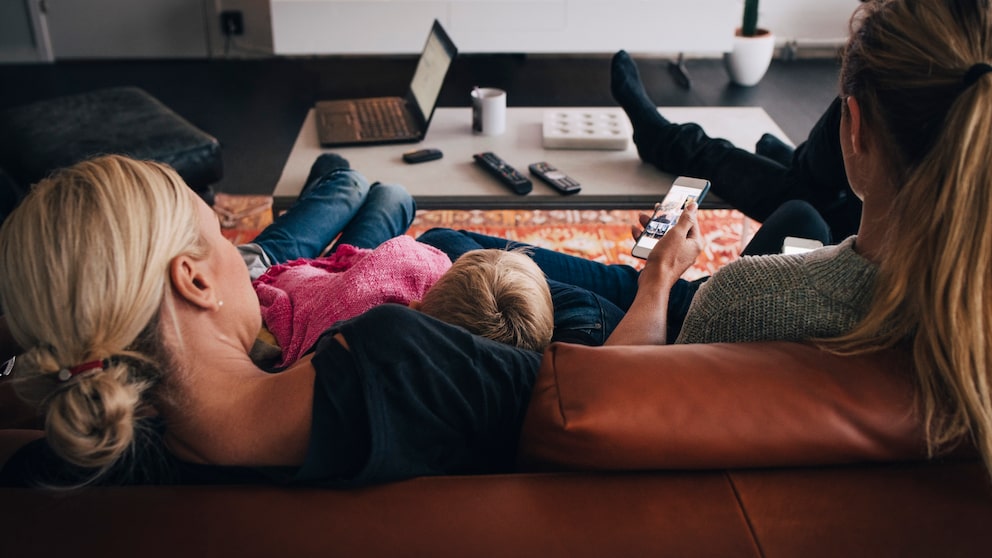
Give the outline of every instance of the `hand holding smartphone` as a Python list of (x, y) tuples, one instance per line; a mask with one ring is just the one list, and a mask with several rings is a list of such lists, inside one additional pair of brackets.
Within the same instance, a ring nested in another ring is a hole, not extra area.
[(698, 205), (709, 191), (710, 182), (704, 179), (693, 178), (681, 176), (676, 178), (671, 188), (661, 203), (657, 204), (651, 219), (635, 243), (631, 253), (634, 257), (646, 259), (660, 238), (677, 222), (683, 211), (690, 201), (695, 201)]

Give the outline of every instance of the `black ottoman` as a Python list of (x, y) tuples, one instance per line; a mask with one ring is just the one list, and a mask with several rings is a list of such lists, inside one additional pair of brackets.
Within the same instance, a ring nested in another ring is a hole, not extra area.
[(135, 87), (118, 87), (50, 99), (0, 111), (0, 165), (23, 190), (58, 168), (70, 165), (90, 157), (103, 154), (122, 154), (169, 164), (181, 175), (190, 188), (212, 203), (212, 185), (221, 179), (223, 171), (219, 142), (174, 112), (142, 89)]

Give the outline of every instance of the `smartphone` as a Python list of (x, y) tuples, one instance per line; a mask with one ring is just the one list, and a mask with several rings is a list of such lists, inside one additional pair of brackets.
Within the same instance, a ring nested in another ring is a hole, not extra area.
[(823, 246), (822, 242), (817, 240), (788, 236), (790, 237), (785, 237), (782, 252), (784, 254), (794, 254), (807, 252), (819, 248)]
[(631, 255), (638, 258), (646, 259), (658, 241), (678, 220), (687, 204), (692, 200), (699, 204), (710, 189), (710, 181), (703, 179), (680, 176), (675, 179), (671, 188), (662, 201), (655, 206), (654, 214), (642, 233), (634, 244)]

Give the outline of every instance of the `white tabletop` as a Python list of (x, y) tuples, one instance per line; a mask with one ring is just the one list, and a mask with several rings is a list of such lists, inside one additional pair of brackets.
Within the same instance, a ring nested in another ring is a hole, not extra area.
[[(425, 140), (419, 143), (325, 149), (318, 144), (313, 110), (309, 111), (274, 191), (275, 208), (287, 208), (298, 195), (313, 161), (323, 152), (336, 152), (349, 160), (352, 166), (373, 181), (403, 185), (415, 198), (420, 209), (453, 208), (477, 209), (494, 208), (648, 208), (661, 198), (671, 185), (674, 177), (640, 161), (632, 141), (624, 151), (556, 149), (545, 149), (543, 145), (542, 124), (545, 111), (564, 108), (508, 108), (505, 134), (493, 137), (475, 135), (471, 130), (471, 108), (437, 108)], [(750, 151), (763, 133), (771, 133), (788, 142), (788, 138), (761, 107), (663, 107), (659, 110), (672, 122), (697, 122), (710, 136), (724, 138)], [(527, 176), (529, 163), (548, 161), (583, 184), (580, 194), (563, 196), (533, 176), (533, 192), (523, 196), (516, 195), (474, 163), (472, 154), (491, 150)], [(423, 147), (434, 147), (443, 150), (443, 159), (413, 165), (404, 163), (401, 157), (404, 152)]]

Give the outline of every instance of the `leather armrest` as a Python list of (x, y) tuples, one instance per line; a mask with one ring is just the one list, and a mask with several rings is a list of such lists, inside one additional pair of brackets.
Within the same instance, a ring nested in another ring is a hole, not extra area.
[(588, 347), (555, 343), (546, 351), (523, 428), (519, 457), (520, 467), (539, 469), (558, 468), (592, 470), (697, 469), (816, 465), (926, 458), (926, 451), (909, 360), (899, 353), (889, 352), (853, 357), (840, 357), (803, 344), (780, 342), (763, 343), (618, 347)]
[(171, 165), (195, 192), (202, 192), (222, 178), (223, 170), (221, 147), (219, 141), (172, 110), (146, 91), (138, 87), (124, 86), (106, 88), (41, 100), (0, 110), (0, 164), (23, 187), (33, 184), (57, 169), (100, 154), (121, 153), (140, 159), (156, 160)]

